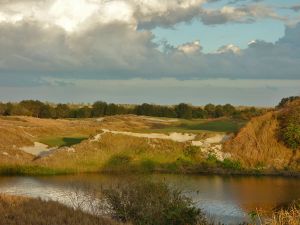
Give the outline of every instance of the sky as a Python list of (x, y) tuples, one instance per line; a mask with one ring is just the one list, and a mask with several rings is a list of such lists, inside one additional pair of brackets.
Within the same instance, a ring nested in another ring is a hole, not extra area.
[(204, 105), (208, 103), (221, 104), (229, 103), (239, 105), (274, 106), (284, 97), (300, 94), (300, 0), (123, 0), (0, 0), (0, 101), (18, 101), (26, 99), (34, 99), (53, 102), (93, 102), (97, 100), (118, 103), (140, 103), (173, 104), (184, 102), (196, 105)]

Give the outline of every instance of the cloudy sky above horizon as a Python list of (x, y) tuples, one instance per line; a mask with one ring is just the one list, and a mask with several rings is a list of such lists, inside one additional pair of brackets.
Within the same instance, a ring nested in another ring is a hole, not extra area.
[(230, 103), (238, 105), (274, 105), (283, 97), (300, 94), (300, 0), (283, 1), (279, 0), (0, 0), (0, 101), (16, 101), (24, 99), (37, 99), (55, 102), (92, 102), (98, 100), (119, 103), (138, 103), (147, 102), (165, 104), (184, 102), (201, 105), (211, 102), (217, 104)]

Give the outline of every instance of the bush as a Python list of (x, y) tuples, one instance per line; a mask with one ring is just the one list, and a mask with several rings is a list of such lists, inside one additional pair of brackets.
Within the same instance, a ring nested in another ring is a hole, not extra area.
[(156, 166), (156, 162), (153, 162), (155, 161), (148, 159), (146, 159), (141, 162), (141, 167), (142, 171), (146, 172), (150, 172), (154, 171)]
[(295, 106), (284, 111), (280, 114), (279, 119), (280, 128), (279, 131), (279, 136), (286, 146), (293, 149), (296, 149), (300, 147), (300, 106)]
[(181, 192), (177, 190), (172, 190), (164, 183), (160, 183), (149, 181), (145, 181), (137, 180), (139, 181), (134, 181), (116, 188), (112, 188), (104, 191), (104, 196), (110, 208), (112, 216), (124, 222), (130, 222), (135, 225), (194, 225), (199, 224), (203, 225), (207, 224), (206, 220), (200, 209), (196, 208), (188, 197), (183, 196)]
[(285, 144), (289, 147), (293, 149), (297, 149), (300, 145), (300, 125), (291, 123), (289, 123), (286, 127), (282, 129), (282, 138)]
[(241, 163), (238, 161), (236, 161), (228, 159), (224, 159), (224, 161), (222, 163), (223, 168), (228, 169), (237, 170), (241, 170), (242, 168)]

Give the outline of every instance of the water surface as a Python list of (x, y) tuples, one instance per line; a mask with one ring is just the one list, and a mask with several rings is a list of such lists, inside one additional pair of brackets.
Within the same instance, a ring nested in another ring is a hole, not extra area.
[[(270, 211), (274, 208), (280, 205), (289, 203), (296, 199), (300, 199), (300, 179), (294, 178), (270, 177), (233, 177), (211, 176), (169, 175), (150, 175), (151, 179), (165, 181), (173, 187), (180, 189), (185, 194), (191, 197), (198, 207), (202, 208), (204, 212), (212, 217), (217, 221), (229, 224), (246, 221), (248, 218), (248, 213), (259, 209)], [(78, 193), (86, 199), (89, 194), (90, 187), (98, 189), (112, 185), (126, 182), (133, 177), (128, 176), (102, 175), (89, 174), (89, 175), (64, 176), (44, 177), (0, 177), (0, 192), (5, 193), (38, 197), (55, 200), (68, 205), (80, 204), (81, 199), (77, 197)]]

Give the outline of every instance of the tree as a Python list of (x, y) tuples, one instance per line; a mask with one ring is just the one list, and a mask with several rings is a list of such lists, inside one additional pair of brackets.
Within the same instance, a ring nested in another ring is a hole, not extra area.
[(204, 109), (207, 113), (209, 117), (214, 117), (215, 115), (215, 105), (214, 105), (210, 103), (206, 105), (205, 105)]
[(40, 118), (53, 118), (55, 116), (55, 112), (53, 108), (49, 105), (43, 105), (40, 110), (39, 115)]
[(106, 102), (98, 101), (94, 103), (92, 107), (92, 116), (95, 117), (101, 117), (105, 115), (106, 114), (107, 104)]
[(223, 107), (223, 112), (225, 116), (232, 116), (234, 115), (236, 111), (235, 107), (230, 104), (225, 104)]
[(192, 110), (192, 117), (195, 118), (206, 118), (207, 114), (205, 110), (204, 110), (200, 107), (194, 107)]
[(224, 116), (223, 106), (221, 105), (217, 105), (215, 108), (214, 118), (215, 116), (216, 118)]
[(181, 103), (175, 107), (176, 112), (179, 118), (191, 119), (192, 117), (192, 107), (190, 105), (183, 103)]
[(39, 117), (40, 112), (42, 107), (46, 106), (45, 105), (43, 102), (36, 100), (23, 100), (25, 101), (21, 101), (18, 105), (20, 107), (22, 107), (29, 112), (29, 115), (35, 117)]
[(87, 118), (91, 117), (92, 111), (92, 109), (87, 106), (86, 106), (79, 108), (76, 112), (76, 118)]
[(111, 103), (110, 105), (109, 103), (106, 109), (106, 113), (104, 114), (109, 115), (114, 115), (118, 114), (118, 106), (115, 104)]
[(58, 118), (68, 118), (70, 114), (70, 109), (68, 105), (66, 104), (58, 104), (55, 109), (55, 117)]

